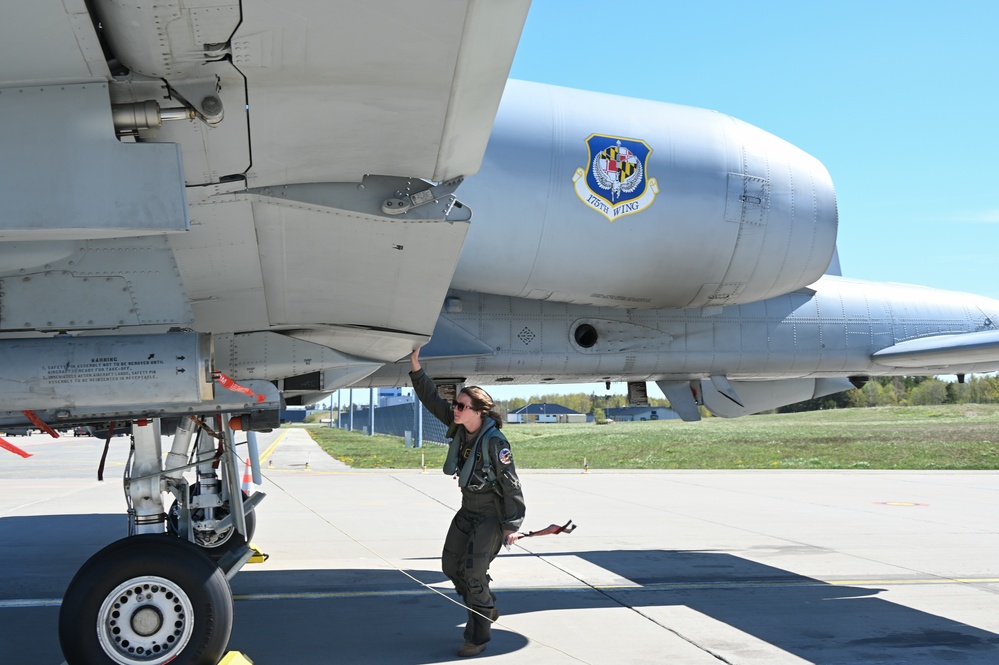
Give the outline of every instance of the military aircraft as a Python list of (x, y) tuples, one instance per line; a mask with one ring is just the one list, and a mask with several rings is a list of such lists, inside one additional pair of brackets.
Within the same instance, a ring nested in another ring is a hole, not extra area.
[[(5, 7), (0, 22), (0, 309), (0, 427), (130, 429), (135, 453), (125, 478), (131, 536), (108, 546), (85, 564), (67, 589), (60, 614), (60, 639), (68, 663), (215, 663), (224, 652), (232, 624), (232, 596), (227, 581), (246, 561), (257, 495), (242, 497), (232, 431), (270, 429), (284, 406), (314, 403), (340, 387), (404, 384), (407, 353), (426, 343), (425, 367), (438, 381), (492, 383), (595, 381), (657, 382), (683, 417), (696, 420), (701, 405), (720, 415), (740, 415), (848, 388), (878, 374), (961, 373), (999, 370), (999, 302), (965, 294), (849, 280), (836, 275), (837, 203), (830, 175), (818, 161), (783, 140), (721, 113), (506, 80), (530, 3), (457, 0), (343, 2), (335, 0), (138, 0), (44, 0)], [(160, 433), (174, 434), (164, 457)]]

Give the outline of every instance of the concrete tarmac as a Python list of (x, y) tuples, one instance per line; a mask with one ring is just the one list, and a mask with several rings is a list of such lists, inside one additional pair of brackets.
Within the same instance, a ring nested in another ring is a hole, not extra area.
[[(522, 665), (645, 663), (713, 664), (999, 663), (999, 472), (760, 471), (553, 472), (520, 469), (528, 505), (527, 531), (572, 519), (579, 527), (574, 533), (526, 539), (499, 555), (491, 570), (501, 615), (488, 648), (477, 660)], [(353, 471), (324, 455), (300, 429), (260, 436), (266, 497), (259, 509), (255, 543), (271, 556), (266, 563), (247, 566), (233, 581), (236, 620), (229, 648), (243, 652), (257, 665), (327, 665), (331, 663), (431, 664), (456, 662), (465, 614), (438, 568), (441, 544), (460, 497), (455, 482), (437, 470)], [(25, 460), (0, 450), (0, 663), (58, 665), (63, 659), (58, 645), (57, 622), (60, 597), (78, 567), (99, 548), (125, 534), (124, 502), (120, 480), (129, 439), (115, 438), (109, 456), (107, 481), (94, 479), (103, 441), (33, 436), (10, 439), (35, 456)]]

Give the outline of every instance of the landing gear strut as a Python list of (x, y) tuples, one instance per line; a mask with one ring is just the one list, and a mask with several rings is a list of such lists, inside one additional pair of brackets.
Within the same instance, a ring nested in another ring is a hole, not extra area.
[[(142, 419), (133, 424), (133, 453), (125, 474), (126, 497), (129, 503), (129, 537), (110, 544), (85, 562), (66, 590), (59, 616), (59, 639), (68, 665), (215, 665), (224, 656), (233, 624), (233, 600), (229, 581), (253, 554), (247, 545), (254, 523), (252, 508), (265, 496), (259, 492), (246, 499), (241, 491), (233, 438), (225, 417), (218, 416), (210, 436), (194, 438), (194, 431), (209, 430), (201, 421), (189, 416), (181, 418), (164, 469), (159, 421)], [(164, 508), (163, 495), (169, 491), (178, 499), (168, 513)], [(192, 485), (185, 477), (186, 471), (197, 474)]]
[[(168, 458), (167, 466), (183, 467), (187, 460), (184, 456), (194, 440), (196, 481), (189, 486), (180, 473), (167, 469), (169, 486), (176, 498), (167, 515), (167, 531), (192, 542), (200, 547), (214, 560), (222, 565), (240, 557), (254, 534), (256, 516), (251, 508), (262, 499), (262, 494), (250, 497), (241, 490), (237, 482), (239, 466), (235, 457), (224, 453), (232, 446), (232, 434), (218, 418), (218, 432), (213, 433), (222, 439), (221, 455), (216, 450), (216, 438), (206, 435), (206, 429), (197, 427), (195, 419), (184, 417), (176, 429), (173, 448)], [(234, 497), (243, 504), (241, 514), (236, 516), (230, 508)], [(241, 516), (244, 521), (241, 529), (238, 520)]]

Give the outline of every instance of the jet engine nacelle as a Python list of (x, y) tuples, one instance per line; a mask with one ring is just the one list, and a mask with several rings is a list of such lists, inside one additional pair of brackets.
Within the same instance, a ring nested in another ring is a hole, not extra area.
[(452, 284), (453, 288), (529, 298), (626, 307), (702, 307), (748, 303), (783, 294), (810, 284), (826, 271), (835, 250), (837, 223), (836, 199), (830, 175), (818, 160), (773, 135), (724, 114), (701, 109), (515, 81), (509, 81), (480, 173), (462, 186), (461, 198), (473, 203), (473, 222)]

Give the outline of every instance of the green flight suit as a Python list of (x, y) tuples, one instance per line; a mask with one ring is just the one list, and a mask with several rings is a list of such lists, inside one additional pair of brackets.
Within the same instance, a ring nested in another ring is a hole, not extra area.
[[(509, 443), (488, 415), (479, 430), (470, 434), (460, 424), (454, 433), (449, 459), (456, 461), (456, 468), (445, 468), (445, 473), (457, 473), (466, 483), (461, 487), (462, 504), (452, 521), (444, 543), (442, 555), (442, 570), (454, 584), (457, 592), (470, 610), (465, 630), (465, 641), (480, 645), (490, 640), (491, 618), (495, 608), (495, 595), (490, 591), (488, 569), (502, 545), (504, 530), (515, 531), (520, 529), (527, 510)], [(439, 396), (432, 380), (421, 370), (410, 373), (416, 394), (432, 415), (449, 427), (455, 423), (452, 405)], [(489, 456), (492, 474), (488, 473), (483, 464), (483, 452)]]

